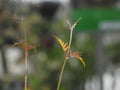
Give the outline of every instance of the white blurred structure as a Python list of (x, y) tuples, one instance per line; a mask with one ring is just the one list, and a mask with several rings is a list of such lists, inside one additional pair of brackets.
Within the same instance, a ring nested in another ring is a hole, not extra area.
[[(20, 49), (16, 48), (7, 48), (5, 49), (7, 64), (8, 70), (10, 75), (13, 76), (20, 75), (24, 75), (25, 70), (24, 59), (22, 63), (18, 64), (16, 63), (19, 58), (21, 57), (22, 53)], [(1, 79), (4, 75), (3, 70), (1, 63), (1, 59), (2, 59), (0, 55), (0, 77)], [(29, 67), (29, 72), (31, 68), (32, 67)], [(1, 52), (0, 54), (1, 56)]]

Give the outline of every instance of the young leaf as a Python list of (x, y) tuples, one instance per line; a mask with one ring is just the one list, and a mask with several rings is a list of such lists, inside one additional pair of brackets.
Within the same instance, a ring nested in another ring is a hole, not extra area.
[(66, 18), (65, 20), (71, 30), (72, 27), (70, 23)]
[(73, 30), (77, 24), (81, 19), (81, 17), (72, 25), (71, 29)]
[(67, 51), (69, 47), (68, 43), (64, 43), (61, 39), (54, 35), (53, 36), (59, 43), (64, 51)]
[(72, 30), (73, 30), (77, 24), (81, 19), (81, 16), (72, 26), (69, 21), (66, 19), (65, 20), (68, 25), (71, 31)]
[(81, 61), (85, 68), (86, 65), (83, 59), (78, 51), (74, 51), (76, 52), (71, 52), (70, 55), (71, 57), (75, 57)]

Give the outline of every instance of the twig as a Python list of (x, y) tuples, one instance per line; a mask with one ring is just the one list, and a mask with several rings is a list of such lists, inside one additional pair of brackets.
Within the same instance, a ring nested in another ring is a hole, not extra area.
[(66, 63), (66, 62), (68, 59), (70, 53), (70, 49), (72, 40), (73, 29), (74, 27), (70, 25), (69, 21), (67, 19), (66, 22), (69, 26), (70, 30), (70, 33), (69, 42), (68, 46), (67, 53), (65, 53), (64, 58), (65, 56), (64, 60), (60, 74), (59, 80), (58, 81), (57, 90), (59, 90), (61, 82), (63, 75), (64, 70)]

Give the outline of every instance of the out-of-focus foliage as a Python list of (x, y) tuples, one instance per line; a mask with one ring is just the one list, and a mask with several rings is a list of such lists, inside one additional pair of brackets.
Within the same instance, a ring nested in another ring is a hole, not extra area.
[[(28, 56), (31, 68), (32, 66), (32, 71), (29, 75), (28, 86), (33, 90), (56, 90), (57, 83), (61, 66), (63, 62), (63, 52), (52, 36), (54, 34), (56, 34), (66, 41), (68, 40), (69, 36), (69, 31), (64, 19), (62, 19), (58, 21), (56, 20), (49, 22), (43, 19), (43, 17), (39, 14), (31, 10), (31, 8), (19, 8), (19, 6), (16, 8), (17, 7), (12, 8), (12, 7), (6, 10), (5, 8), (0, 6), (0, 45), (5, 46), (10, 43), (10, 44), (16, 42), (23, 42), (24, 40), (24, 29), (26, 29), (27, 33), (27, 37), (28, 43), (33, 44), (37, 46), (37, 53), (31, 53), (29, 57)], [(78, 89), (84, 90), (84, 85), (87, 79), (92, 79), (90, 78), (96, 74), (95, 69), (94, 64), (95, 66), (94, 51), (94, 41), (90, 34), (89, 36), (88, 33), (83, 43), (75, 43), (77, 42), (79, 38), (76, 38), (77, 33), (73, 33), (73, 38), (72, 47), (70, 48), (77, 47), (81, 52), (81, 54), (86, 63), (86, 67), (84, 68), (80, 62), (78, 60), (74, 59), (67, 63), (63, 77), (61, 88), (61, 90), (80, 90)], [(108, 47), (108, 56), (112, 59), (114, 63), (118, 63), (120, 54), (119, 51), (119, 43), (115, 44), (115, 45)], [(24, 17), (24, 20), (21, 24), (21, 22), (17, 22), (11, 19), (11, 16), (16, 13), (17, 17)], [(23, 58), (20, 58), (18, 64), (22, 62), (23, 62)], [(11, 6), (13, 6), (8, 3), (7, 3), (6, 7)], [(19, 5), (17, 4), (14, 3), (15, 6)], [(0, 83), (0, 90), (2, 88)], [(24, 78), (24, 74), (23, 76), (19, 76)]]
[[(65, 38), (65, 42), (68, 38), (69, 37), (67, 33), (69, 33), (69, 29), (68, 31), (65, 26), (66, 25), (64, 20), (56, 23), (48, 24), (50, 23), (46, 23), (43, 25), (37, 18), (35, 22), (35, 23), (31, 21), (28, 20), (32, 18), (27, 17), (30, 18), (26, 21), (30, 21), (26, 23), (29, 27), (30, 28), (26, 30), (30, 30), (32, 32), (28, 32), (28, 40), (33, 41), (33, 42), (36, 41), (35, 43), (39, 44), (38, 51), (37, 49), (37, 53), (35, 56), (36, 60), (32, 57), (34, 61), (32, 61), (33, 63), (34, 68), (33, 73), (30, 77), (30, 81), (29, 82), (33, 90), (39, 88), (43, 90), (45, 89), (55, 90), (56, 88), (59, 75), (59, 72), (61, 68), (63, 57), (63, 52), (57, 43), (55, 45), (55, 40), (53, 46), (52, 45), (51, 49), (46, 48), (44, 41), (48, 39), (44, 39), (45, 38), (50, 35), (51, 37), (52, 33), (56, 33), (56, 34), (60, 33), (61, 37)], [(69, 62), (66, 67), (64, 76), (63, 77), (63, 83), (61, 86), (61, 88), (66, 89), (73, 90), (73, 88), (79, 87), (80, 84), (82, 89), (83, 87), (84, 89), (85, 80), (90, 77), (91, 77), (95, 74), (94, 65), (94, 51), (93, 53), (94, 48), (94, 44), (92, 40), (93, 39), (89, 37), (91, 36), (88, 36), (84, 43), (82, 47), (78, 47), (80, 48), (78, 49), (82, 51), (82, 56), (86, 63), (86, 68), (83, 68), (82, 64), (80, 65), (79, 66), (80, 62), (77, 62), (76, 59)], [(76, 45), (76, 39), (80, 39), (75, 37), (73, 34), (73, 47), (77, 46)], [(49, 29), (49, 31), (44, 31), (42, 30)], [(32, 40), (34, 36), (35, 38), (36, 36), (35, 40)], [(28, 23), (30, 23), (31, 22), (30, 26)], [(47, 34), (48, 32), (48, 36)], [(44, 40), (42, 40), (43, 38)], [(38, 19), (38, 16), (37, 17)]]
[(112, 62), (113, 65), (119, 65), (120, 63), (120, 51), (119, 53), (120, 47), (120, 42), (115, 42), (117, 43), (113, 43), (113, 44), (108, 46), (106, 49), (106, 50), (108, 57), (111, 61), (109, 62)]

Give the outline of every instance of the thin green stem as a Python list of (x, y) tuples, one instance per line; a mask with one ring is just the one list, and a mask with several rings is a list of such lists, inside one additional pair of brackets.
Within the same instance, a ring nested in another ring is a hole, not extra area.
[(65, 59), (63, 63), (62, 68), (60, 73), (59, 82), (58, 80), (57, 90), (59, 90), (62, 78), (64, 70), (66, 63), (67, 60)]

